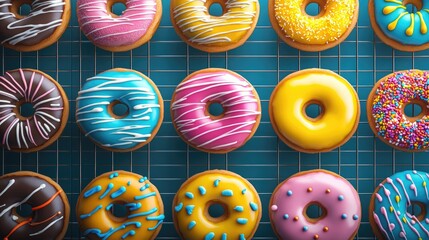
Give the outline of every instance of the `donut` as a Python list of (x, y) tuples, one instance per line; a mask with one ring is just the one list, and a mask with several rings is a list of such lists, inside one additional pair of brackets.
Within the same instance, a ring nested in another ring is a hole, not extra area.
[[(76, 208), (76, 213), (78, 222), (83, 235), (89, 239), (125, 239), (129, 237), (133, 239), (148, 240), (155, 239), (160, 230), (165, 217), (162, 199), (156, 187), (146, 178), (134, 173), (123, 171), (116, 171), (102, 174), (93, 180), (85, 187), (79, 196)], [(126, 207), (126, 214), (124, 217), (115, 215), (113, 209), (117, 203)]]
[[(0, 145), (9, 150), (20, 152), (32, 152), (40, 150), (50, 145), (59, 138), (66, 125), (69, 113), (69, 105), (67, 96), (59, 83), (46, 74), (40, 71), (31, 69), (19, 69), (6, 72), (4, 76), (0, 76)], [(26, 104), (31, 104), (35, 112), (30, 116), (23, 116), (20, 111), (20, 107)]]
[[(408, 171), (398, 172), (387, 178), (377, 187), (371, 197), (369, 209), (369, 220), (372, 228), (378, 239), (428, 239), (429, 235), (429, 215), (427, 209), (429, 202), (429, 198), (427, 184), (429, 177), (428, 173), (424, 172), (407, 170)], [(415, 204), (421, 207), (421, 212), (416, 216), (408, 212), (406, 208)]]
[[(271, 224), (279, 239), (287, 240), (330, 239), (354, 239), (359, 227), (361, 219), (361, 206), (359, 196), (357, 192), (354, 188), (347, 180), (332, 172), (324, 170), (311, 170), (298, 173), (293, 175), (278, 185), (272, 195), (270, 202), (270, 209), (269, 213)], [(312, 218), (307, 215), (307, 209), (314, 204), (323, 210), (321, 216)]]
[[(195, 175), (188, 179), (180, 188), (173, 201), (173, 219), (175, 227), (182, 239), (204, 239), (208, 240), (217, 239), (238, 239), (240, 240), (251, 239), (258, 227), (262, 212), (261, 202), (257, 192), (250, 182), (235, 173), (223, 170), (210, 170)], [(220, 205), (223, 209), (223, 214), (220, 216), (214, 216), (210, 215), (209, 208), (214, 205)]]
[[(0, 43), (4, 46), (17, 51), (37, 51), (56, 43), (68, 27), (70, 16), (70, 0), (0, 0)], [(25, 4), (30, 4), (31, 10), (27, 16), (19, 15), (20, 7)]]
[[(386, 44), (396, 49), (403, 51), (421, 51), (429, 48), (429, 36), (428, 32), (429, 16), (429, 4), (425, 1), (406, 1), (402, 0), (378, 1), (370, 0), (368, 6), (370, 21), (373, 29), (377, 36)], [(410, 3), (414, 5), (417, 8), (415, 12), (409, 12), (405, 6)]]
[[(232, 151), (244, 145), (253, 135), (259, 124), (261, 116), (261, 110), (259, 97), (256, 91), (250, 83), (243, 77), (231, 71), (224, 69), (213, 69), (206, 69), (195, 72), (183, 80), (177, 87), (173, 95), (171, 103), (171, 114), (174, 126), (183, 140), (196, 149), (207, 152), (216, 153), (224, 153)], [(209, 108), (212, 103), (221, 104), (223, 111), (220, 115), (214, 116), (209, 112)]]
[[(359, 0), (354, 0), (269, 0), (269, 17), (273, 28), (281, 39), (289, 45), (300, 50), (307, 51), (322, 51), (336, 46), (346, 39), (352, 31), (357, 22), (359, 9)], [(306, 13), (306, 7), (311, 3), (317, 3), (322, 11), (316, 16), (312, 16)]]
[[(162, 0), (77, 0), (77, 13), (80, 29), (91, 42), (98, 47), (113, 52), (119, 52), (131, 50), (144, 44), (150, 40), (157, 29), (162, 15)], [(122, 3), (127, 7), (120, 16), (117, 15), (112, 12), (112, 5), (118, 2)]]
[[(5, 240), (40, 239), (48, 239), (63, 240), (66, 233), (69, 221), (70, 213), (69, 203), (66, 194), (58, 184), (48, 177), (37, 173), (25, 171), (21, 171), (4, 175), (0, 177), (0, 238)], [(32, 208), (28, 216), (21, 216), (17, 210), (23, 205), (27, 205)]]
[[(429, 73), (425, 71), (415, 70), (408, 70), (406, 71), (400, 71), (392, 73), (382, 78), (376, 83), (368, 97), (367, 104), (367, 111), (368, 121), (371, 128), (376, 136), (385, 143), (394, 148), (404, 151), (422, 151), (429, 148), (429, 136), (427, 133), (429, 130), (429, 109), (427, 108), (429, 95), (428, 89), (429, 85), (428, 81), (429, 77)], [(407, 116), (404, 112), (405, 107), (410, 104), (415, 104), (420, 105), (422, 110), (420, 114), (414, 117)]]
[[(238, 47), (245, 43), (255, 29), (259, 16), (259, 0), (208, 0), (204, 1), (198, 0), (172, 0), (170, 6), (171, 21), (177, 33), (188, 45), (205, 52), (224, 52)], [(211, 16), (208, 9), (215, 3), (220, 4), (222, 8), (223, 12), (221, 16)]]
[[(88, 79), (78, 94), (77, 100), (76, 120), (83, 133), (99, 146), (110, 151), (123, 152), (127, 152), (135, 150), (149, 143), (155, 136), (159, 129), (163, 119), (163, 99), (156, 85), (147, 77), (141, 73), (133, 70), (116, 68), (106, 71)], [(124, 115), (119, 116), (115, 114), (113, 109), (116, 104), (124, 104), (128, 110)]]
[[(276, 87), (271, 96), (269, 104), (269, 113), (272, 125), (279, 138), (290, 147), (298, 151), (311, 153), (320, 152), (327, 152), (342, 145), (349, 140), (356, 130), (359, 121), (360, 113), (360, 108), (358, 96), (353, 87), (343, 78), (332, 71), (320, 69), (306, 69), (291, 74), (282, 80)], [(313, 104), (318, 105), (321, 109), (320, 115), (314, 118), (307, 115), (305, 111), (307, 107)]]

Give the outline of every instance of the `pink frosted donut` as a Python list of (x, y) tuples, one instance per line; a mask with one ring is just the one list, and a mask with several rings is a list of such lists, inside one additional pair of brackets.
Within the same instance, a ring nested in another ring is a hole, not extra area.
[[(171, 114), (175, 128), (181, 137), (189, 144), (193, 147), (202, 151), (216, 153), (222, 153), (229, 152), (242, 146), (248, 140), (252, 137), (258, 126), (260, 121), (260, 101), (257, 92), (247, 80), (238, 74), (225, 69), (218, 69), (212, 68), (198, 71), (190, 75), (178, 85), (172, 98), (171, 109)], [(217, 103), (221, 105), (223, 109), (222, 115), (214, 116), (208, 110), (211, 103)]]
[[(271, 198), (270, 205), (270, 215), (271, 223), (276, 233), (280, 239), (288, 240), (335, 239), (353, 239), (358, 230), (361, 217), (361, 206), (358, 194), (352, 185), (345, 179), (335, 173), (323, 170), (312, 170), (295, 174), (277, 186)], [(317, 218), (310, 218), (307, 214), (307, 208), (312, 205), (318, 205), (322, 210), (321, 216)]]
[[(78, 0), (77, 5), (77, 15), (81, 30), (86, 36), (95, 45), (106, 50), (117, 52), (118, 51), (127, 51), (138, 47), (149, 41), (156, 30), (159, 24), (162, 13), (162, 7), (161, 0)], [(125, 10), (119, 17), (112, 12), (112, 5), (118, 2), (123, 2), (126, 6)]]

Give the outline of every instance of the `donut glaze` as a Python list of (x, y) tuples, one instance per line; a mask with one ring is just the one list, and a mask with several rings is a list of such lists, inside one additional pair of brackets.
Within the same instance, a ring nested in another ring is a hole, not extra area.
[[(374, 133), (384, 142), (391, 146), (401, 150), (412, 151), (420, 151), (429, 148), (429, 136), (427, 133), (429, 130), (429, 115), (427, 107), (429, 100), (428, 83), (429, 73), (425, 71), (415, 70), (409, 70), (407, 71), (401, 71), (390, 74), (380, 79), (374, 87), (368, 98), (367, 104), (368, 114), (368, 121)], [(404, 112), (405, 105), (414, 103), (423, 106), (421, 114), (415, 117), (407, 117)]]
[[(336, 45), (343, 41), (349, 35), (356, 23), (358, 17), (359, 3), (357, 0), (318, 0), (314, 1), (306, 0), (269, 0), (269, 7), (271, 23), (279, 36), (288, 44), (301, 50), (310, 51), (319, 51), (327, 49)], [(311, 3), (316, 3), (320, 6), (321, 12), (316, 16), (308, 15), (305, 10), (306, 6)]]
[[(162, 122), (163, 116), (163, 100), (156, 86), (151, 80), (141, 73), (127, 69), (111, 69), (87, 80), (78, 95), (76, 116), (77, 122), (84, 133), (99, 146), (112, 151), (132, 151), (145, 145), (151, 141), (156, 134)], [(129, 110), (125, 116), (116, 116), (111, 110), (118, 101), (127, 106)]]
[[(183, 239), (204, 239), (208, 240), (217, 239), (236, 239), (243, 240), (252, 238), (258, 226), (262, 213), (261, 203), (258, 195), (255, 189), (247, 180), (236, 174), (228, 171), (220, 170), (211, 170), (193, 176), (184, 183), (177, 193), (173, 201), (173, 217), (176, 229), (180, 234)], [(213, 218), (208, 212), (209, 207), (215, 204), (218, 204), (224, 207), (224, 214), (217, 218)]]
[(97, 46), (104, 49), (114, 51), (126, 51), (139, 46), (145, 43), (151, 39), (152, 35), (158, 26), (162, 12), (161, 0), (121, 0), (127, 6), (122, 15), (117, 16), (111, 12), (112, 1), (106, 0), (78, 0), (77, 5), (77, 14), (80, 27), (83, 33)]
[[(270, 203), (270, 215), (271, 223), (279, 238), (284, 240), (333, 239), (352, 239), (358, 230), (361, 218), (361, 209), (360, 200), (358, 194), (354, 188), (347, 180), (336, 174), (328, 171), (320, 170), (312, 170), (295, 174), (280, 184), (273, 193)], [(309, 206), (315, 204), (319, 205), (325, 211), (319, 219), (312, 219), (307, 216), (306, 211)]]
[[(31, 172), (16, 172), (0, 177), (0, 238), (6, 240), (20, 240), (24, 239), (35, 240), (40, 240), (51, 239), (62, 240), (66, 232), (69, 220), (70, 211), (67, 197), (61, 187), (46, 176)], [(32, 214), (28, 217), (23, 217), (18, 214), (15, 209), (23, 204), (29, 204), (32, 208)]]
[[(244, 145), (247, 140), (251, 138), (259, 124), (260, 118), (260, 103), (259, 98), (255, 90), (251, 84), (241, 76), (233, 72), (223, 69), (205, 69), (193, 73), (180, 83), (176, 89), (172, 98), (171, 111), (174, 125), (180, 136), (189, 144), (194, 147), (203, 151), (220, 153), (231, 151)], [(212, 116), (208, 111), (210, 103), (218, 103), (222, 105), (224, 111), (222, 115), (218, 116)]]
[[(429, 212), (426, 210), (429, 203), (429, 198), (427, 184), (429, 177), (428, 173), (424, 172), (407, 170), (407, 171), (399, 172), (385, 179), (375, 190), (370, 202), (369, 214), (371, 226), (379, 239), (418, 239), (420, 240), (429, 238)], [(420, 215), (415, 216), (407, 212), (407, 208), (413, 203), (420, 205), (422, 210)]]
[[(329, 151), (341, 145), (348, 140), (352, 136), (356, 129), (358, 124), (360, 113), (359, 99), (354, 89), (348, 82), (348, 81), (332, 71), (320, 69), (306, 69), (294, 73), (288, 76), (278, 84), (271, 96), (269, 107), (270, 118), (277, 135), (287, 144), (291, 147), (299, 151), (308, 152), (322, 152)], [(309, 117), (305, 112), (306, 107), (311, 104), (318, 104), (322, 110), (320, 115), (316, 118)]]
[[(48, 146), (58, 139), (65, 127), (69, 112), (69, 106), (67, 97), (58, 83), (46, 74), (36, 70), (28, 69), (20, 69), (6, 72), (4, 77), (0, 77), (0, 145), (12, 151), (31, 152), (36, 151)], [(28, 117), (24, 117), (20, 114), (19, 107), (23, 103), (32, 103), (34, 110), (34, 114)]]
[[(67, 27), (70, 16), (70, 4), (69, 0), (32, 0), (26, 1), (0, 0), (0, 43), (15, 50), (26, 51), (33, 51), (41, 49), (54, 43), (61, 35)], [(28, 16), (22, 16), (18, 15), (19, 9), (17, 2), (31, 2), (31, 9)], [(52, 36), (57, 33), (58, 34), (57, 38)], [(36, 45), (40, 45), (37, 47), (33, 47)]]
[[(252, 33), (258, 20), (259, 12), (259, 0), (209, 0), (205, 1), (197, 0), (171, 0), (171, 19), (176, 31), (182, 39), (192, 46), (198, 49), (209, 52), (220, 52), (230, 50), (243, 44), (249, 37)], [(223, 9), (223, 14), (220, 16), (211, 16), (208, 10), (213, 3), (219, 3)]]
[[(108, 240), (125, 239), (129, 238), (143, 240), (150, 240), (155, 238), (160, 230), (165, 217), (162, 200), (157, 188), (149, 182), (147, 178), (130, 172), (120, 171), (116, 171), (103, 174), (94, 179), (91, 183), (87, 185), (80, 195), (78, 201), (76, 208), (76, 213), (80, 227), (84, 236), (94, 240), (99, 239)], [(127, 208), (129, 214), (122, 218), (118, 218), (113, 215), (111, 211), (115, 203), (120, 203)]]

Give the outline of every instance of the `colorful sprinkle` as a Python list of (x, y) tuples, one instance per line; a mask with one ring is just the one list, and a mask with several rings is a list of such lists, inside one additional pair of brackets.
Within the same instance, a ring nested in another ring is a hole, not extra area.
[(177, 212), (181, 211), (183, 207), (183, 203), (179, 203), (176, 207), (175, 205), (175, 208), (174, 208), (176, 212)]
[(292, 196), (293, 192), (290, 190), (287, 191), (287, 196)]
[(341, 217), (342, 219), (346, 219), (347, 218), (347, 214), (342, 214)]
[(205, 195), (206, 194), (206, 190), (203, 186), (199, 186), (198, 189), (201, 195)]
[(245, 236), (243, 235), (245, 234), (240, 234), (239, 236), (239, 240), (246, 240)]
[(215, 235), (213, 232), (211, 232), (207, 234), (204, 239), (206, 240), (210, 240), (214, 239)]
[(303, 229), (304, 232), (308, 231), (308, 226), (304, 226)]
[(278, 206), (276, 205), (272, 205), (271, 208), (272, 211), (277, 211), (278, 210)]
[(338, 198), (339, 201), (343, 201), (344, 200), (344, 196), (343, 195), (339, 195)]
[(296, 215), (293, 220), (296, 221), (300, 220), (299, 219), (298, 215), (297, 217)]
[(191, 221), (188, 225), (188, 230), (190, 230), (194, 228), (196, 224), (196, 221)]
[(85, 192), (83, 196), (85, 197), (83, 198), (87, 198), (97, 193), (102, 190), (102, 187), (99, 185), (96, 186)]
[(222, 196), (230, 197), (233, 196), (233, 191), (228, 189), (227, 190), (223, 190), (221, 193)]
[(126, 192), (126, 187), (122, 186), (116, 191), (114, 192), (109, 196), (113, 199), (114, 199), (120, 196)]
[(241, 192), (243, 196), (245, 194), (247, 190), (245, 189), (244, 188)]
[(225, 233), (223, 233), (221, 237), (221, 240), (227, 240), (227, 234)]
[(332, 191), (330, 189), (326, 189), (325, 193), (330, 193)]
[(353, 220), (358, 220), (359, 219), (358, 215), (354, 214), (356, 215), (353, 215)]
[(307, 192), (312, 192), (313, 190), (310, 186), (307, 190)]
[(187, 198), (191, 199), (195, 198), (194, 197), (193, 193), (189, 192), (186, 192), (185, 195)]
[(238, 212), (243, 212), (244, 210), (245, 209), (241, 206), (238, 206), (234, 207), (234, 210)]
[(257, 211), (258, 209), (258, 205), (256, 203), (252, 202), (249, 203), (251, 209), (253, 210), (251, 211)]
[(323, 229), (324, 232), (328, 232), (329, 229), (326, 225)]
[(116, 172), (115, 172), (111, 174), (110, 173), (109, 179), (112, 179), (119, 176), (120, 175)]
[(188, 215), (192, 215), (193, 211), (195, 207), (195, 205), (189, 205), (185, 207), (186, 212)]
[(114, 185), (113, 183), (109, 183), (106, 190), (105, 191), (99, 198), (100, 200), (104, 198), (104, 197), (108, 195), (109, 192), (113, 189)]
[(237, 224), (238, 223), (242, 225), (246, 224), (248, 221), (248, 219), (246, 218), (237, 218), (236, 222), (237, 220)]
[(217, 187), (219, 186), (220, 179), (216, 179), (214, 182), (214, 186)]

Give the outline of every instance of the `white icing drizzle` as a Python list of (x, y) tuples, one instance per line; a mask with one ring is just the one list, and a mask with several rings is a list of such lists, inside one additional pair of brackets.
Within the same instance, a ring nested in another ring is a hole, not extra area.
[(1, 197), (15, 182), (15, 179), (11, 179), (11, 181), (10, 179), (7, 185), (4, 189), (0, 194)]
[(39, 235), (46, 231), (47, 230), (55, 224), (64, 218), (62, 215), (61, 217), (51, 222), (51, 223), (41, 230), (35, 233), (32, 233), (28, 235), (30, 236), (34, 236)]
[(41, 185), (28, 195), (25, 199), (20, 202), (15, 203), (9, 206), (0, 213), (0, 217), (1, 217), (6, 213), (10, 211), (11, 209), (19, 206), (26, 202), (35, 194), (39, 191), (45, 188), (46, 186), (45, 184), (41, 184)]
[[(250, 29), (256, 15), (256, 11), (245, 11), (249, 6), (258, 2), (257, 0), (227, 0), (225, 4), (226, 13), (219, 17), (211, 17), (206, 6), (204, 6), (206, 0), (189, 0), (173, 8), (172, 14), (176, 24), (187, 37), (190, 42), (201, 44), (210, 44), (217, 43), (232, 42), (232, 39), (227, 35), (236, 32), (244, 32)], [(237, 27), (225, 31), (223, 27), (236, 25)], [(197, 1), (202, 2), (202, 5), (193, 5)], [(230, 11), (232, 7), (235, 11)]]
[[(32, 3), (32, 10), (27, 17), (21, 19), (17, 19), (13, 13), (9, 12), (0, 12), (0, 21), (6, 20), (10, 21), (11, 19), (14, 20), (7, 25), (7, 29), (13, 30), (18, 29), (26, 29), (13, 36), (2, 41), (2, 44), (7, 43), (12, 45), (16, 45), (25, 40), (30, 39), (35, 37), (42, 32), (55, 28), (56, 28), (62, 24), (62, 19), (57, 19), (50, 22), (35, 24), (35, 21), (31, 21), (31, 19), (36, 18), (43, 19), (43, 15), (47, 13), (63, 13), (63, 8), (60, 10), (53, 9), (59, 6), (64, 6), (65, 2), (62, 0), (34, 0)], [(10, 1), (4, 0), (0, 0), (0, 7), (5, 6), (10, 6), (13, 4), (7, 3)], [(31, 24), (23, 25), (22, 24), (23, 21), (31, 22)]]

